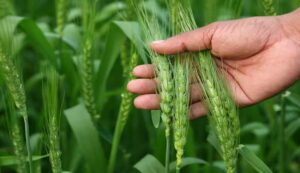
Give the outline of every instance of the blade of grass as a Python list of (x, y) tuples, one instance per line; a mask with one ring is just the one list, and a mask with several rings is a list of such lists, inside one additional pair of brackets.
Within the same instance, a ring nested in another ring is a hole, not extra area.
[[(123, 45), (125, 41), (126, 37), (131, 40), (131, 42), (136, 45), (135, 46), (139, 54), (145, 63), (146, 61), (147, 63), (143, 50), (143, 46), (140, 42), (140, 30), (138, 24), (135, 22), (123, 22), (117, 21), (112, 24), (106, 40), (107, 40), (106, 44), (105, 49), (101, 57), (101, 63), (96, 75), (96, 82), (94, 82), (98, 85), (94, 87), (98, 90), (96, 97), (97, 105), (101, 107), (101, 105), (104, 105), (105, 101), (105, 94), (107, 81), (111, 71), (119, 55), (121, 50), (120, 45)], [(99, 109), (102, 110), (102, 108)]]
[[(182, 163), (181, 169), (182, 168), (190, 165), (197, 164), (203, 164), (201, 165), (207, 164), (207, 162), (201, 159), (192, 157), (185, 157), (187, 158), (183, 158)], [(176, 170), (176, 161), (175, 161), (171, 163), (170, 164), (170, 172), (175, 172)]]
[(96, 76), (95, 78), (97, 86), (93, 86), (98, 89), (97, 90), (96, 97), (97, 106), (100, 106), (100, 113), (102, 109), (101, 104), (102, 106), (106, 102), (105, 97), (105, 93), (108, 77), (120, 53), (121, 49), (120, 50), (120, 45), (123, 45), (125, 41), (125, 36), (121, 30), (117, 27), (115, 25), (111, 25), (111, 27), (106, 39), (107, 40), (104, 52), (101, 56), (101, 63), (99, 68), (97, 72), (96, 71)]
[[(3, 166), (13, 166), (18, 164), (18, 157), (16, 156), (0, 156), (0, 164), (1, 168)], [(49, 157), (49, 155), (44, 155), (38, 156), (34, 155), (32, 158), (32, 161), (38, 161), (43, 159)], [(27, 161), (28, 163), (28, 158)]]
[(272, 173), (272, 170), (259, 158), (250, 150), (244, 145), (239, 145), (238, 149), (239, 153), (243, 158), (246, 161), (258, 172), (261, 173)]
[(147, 155), (137, 163), (134, 166), (139, 172), (144, 173), (164, 173), (164, 166), (153, 156), (151, 155)]
[(24, 32), (34, 48), (39, 53), (46, 59), (50, 61), (53, 66), (57, 67), (57, 63), (55, 59), (54, 49), (46, 38), (44, 34), (39, 28), (36, 24), (35, 22), (28, 18), (14, 16), (10, 16), (5, 19), (12, 25), (12, 30), (17, 30), (15, 29), (19, 28)]
[[(29, 166), (29, 172), (32, 173), (32, 156), (30, 142), (30, 135), (29, 128), (28, 115), (26, 101), (26, 96), (22, 76), (20, 70), (13, 56), (15, 51), (14, 46), (14, 30), (15, 24), (8, 21), (6, 17), (0, 21), (0, 68), (1, 74), (5, 82), (6, 87), (9, 95), (9, 102), (12, 106), (8, 106), (13, 109), (13, 115), (10, 115), (10, 117), (13, 121), (14, 128), (12, 129), (18, 130), (17, 139), (18, 144), (14, 144), (15, 148), (15, 153), (21, 157), (24, 157), (23, 146), (22, 142), (21, 131), (17, 123), (19, 118), (23, 118), (24, 128), (24, 133), (26, 144), (27, 155), (29, 160), (28, 164)], [(24, 164), (24, 158), (20, 160), (22, 163), (19, 164)], [(19, 171), (27, 171), (23, 167), (23, 170), (20, 169)], [(11, 134), (14, 136), (14, 133)]]
[(89, 168), (91, 173), (100, 172), (106, 170), (106, 161), (104, 151), (102, 145), (100, 141), (97, 133), (97, 129), (95, 127), (89, 114), (86, 109), (83, 105), (78, 105), (76, 106), (71, 108), (64, 111), (65, 115), (70, 126), (77, 141), (77, 143), (81, 152), (81, 153), (85, 159), (85, 161)]

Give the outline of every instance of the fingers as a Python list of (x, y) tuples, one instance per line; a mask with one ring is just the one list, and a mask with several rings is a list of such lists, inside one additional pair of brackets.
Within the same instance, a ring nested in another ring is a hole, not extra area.
[(196, 84), (192, 84), (190, 88), (190, 92), (191, 102), (194, 103), (199, 101), (202, 100), (203, 95), (199, 84), (197, 82)]
[(150, 110), (159, 109), (160, 107), (160, 98), (158, 94), (144, 94), (146, 95), (141, 95), (135, 98), (134, 103), (135, 107), (141, 109), (145, 109)]
[(157, 84), (155, 80), (153, 79), (137, 79), (130, 81), (127, 85), (127, 90), (130, 92), (138, 94), (154, 94), (156, 92)]
[[(157, 82), (153, 79), (137, 79), (130, 81), (127, 86), (127, 90), (130, 92), (137, 94), (155, 94), (157, 91)], [(202, 94), (199, 84), (195, 83), (190, 86), (190, 94), (191, 102), (194, 103), (201, 100)]]
[(161, 54), (176, 54), (189, 51), (197, 51), (209, 49), (211, 48), (211, 41), (217, 25), (215, 24), (210, 24), (210, 25), (197, 29), (196, 30), (184, 33), (178, 35), (170, 38), (166, 40), (155, 41), (150, 44), (151, 48), (155, 51)]
[[(144, 95), (141, 95), (135, 98), (134, 103), (135, 107), (142, 109), (151, 110), (160, 109), (160, 99), (158, 94), (148, 94)], [(190, 117), (191, 119), (195, 119), (205, 115), (206, 113), (206, 111), (204, 105), (200, 102), (199, 102), (192, 104), (190, 107)]]
[[(143, 94), (135, 98), (134, 103), (135, 107), (142, 109), (148, 109), (146, 110), (156, 109), (160, 109), (160, 98), (158, 94), (155, 94), (157, 89), (157, 81), (155, 81), (154, 77), (155, 77), (153, 65), (147, 64), (149, 65), (141, 65), (136, 67), (133, 71), (133, 74), (137, 77), (146, 78), (148, 79), (136, 79), (129, 82), (127, 86), (128, 91), (138, 94)], [(190, 94), (192, 106), (191, 104), (190, 109), (190, 118), (193, 119), (197, 118), (201, 116), (205, 115), (206, 112), (204, 107), (201, 103), (200, 101), (202, 96), (202, 93), (199, 84), (195, 84), (197, 83), (191, 85), (190, 90)]]
[(199, 102), (192, 104), (190, 107), (190, 117), (191, 119), (195, 119), (200, 117), (206, 115), (206, 110), (204, 106), (201, 102)]
[(140, 78), (153, 78), (155, 77), (154, 66), (151, 64), (144, 64), (146, 65), (142, 65), (136, 66), (133, 70), (133, 75)]

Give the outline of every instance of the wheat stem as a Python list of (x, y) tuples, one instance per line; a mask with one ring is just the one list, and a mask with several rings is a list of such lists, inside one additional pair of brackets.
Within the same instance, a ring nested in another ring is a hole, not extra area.
[(280, 107), (281, 107), (280, 113), (279, 126), (279, 156), (279, 173), (285, 173), (286, 171), (286, 166), (285, 168), (286, 160), (285, 162), (286, 157), (285, 152), (285, 133), (284, 135), (285, 126), (286, 108), (286, 96), (287, 98), (290, 94), (289, 90), (288, 92), (287, 90), (285, 93), (281, 95)]
[(166, 146), (165, 161), (165, 173), (169, 173), (170, 171), (170, 164), (169, 166), (170, 161), (170, 157), (171, 143), (171, 139), (169, 135), (167, 138), (166, 136)]

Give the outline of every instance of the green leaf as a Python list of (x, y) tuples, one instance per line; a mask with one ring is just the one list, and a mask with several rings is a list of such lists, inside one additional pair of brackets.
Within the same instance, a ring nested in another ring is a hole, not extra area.
[(136, 48), (139, 53), (139, 54), (144, 62), (145, 63), (147, 63), (148, 62), (145, 56), (144, 48), (143, 43), (141, 36), (141, 31), (138, 23), (136, 22), (132, 22), (118, 21), (113, 22), (119, 27), (130, 41), (134, 44)]
[(265, 124), (258, 122), (254, 122), (247, 124), (241, 128), (241, 134), (245, 133), (250, 132), (259, 137), (262, 137), (267, 135), (268, 133), (269, 135), (269, 129)]
[(126, 38), (124, 34), (116, 25), (112, 24), (108, 34), (107, 32), (107, 40), (105, 48), (103, 53), (101, 57), (101, 62), (98, 70), (96, 76), (96, 80), (95, 84), (97, 84), (97, 86), (95, 86), (95, 91), (98, 91), (96, 97), (98, 105), (103, 105), (105, 93), (108, 77), (119, 55), (121, 50), (121, 46), (125, 43), (125, 38)]
[(77, 52), (81, 52), (79, 51), (83, 48), (81, 48), (81, 43), (82, 39), (80, 33), (80, 29), (77, 25), (73, 24), (69, 24), (65, 26), (63, 33), (63, 41), (66, 43), (73, 49)]
[(294, 120), (290, 123), (288, 125), (285, 129), (285, 136), (286, 140), (290, 138), (300, 127), (300, 118), (299, 118), (295, 120)]
[(68, 14), (67, 15), (67, 21), (70, 22), (74, 21), (79, 18), (81, 17), (81, 8), (75, 7), (77, 8), (72, 8), (70, 9)]
[(12, 1), (5, 0), (1, 0), (0, 3), (0, 18), (5, 17), (3, 16), (11, 15), (15, 13), (14, 10), (12, 3)]
[(41, 144), (43, 136), (41, 133), (37, 133), (32, 135), (31, 134), (30, 141), (31, 147), (33, 151), (37, 150)]
[(8, 22), (11, 28), (11, 32), (15, 32), (17, 28), (19, 28), (24, 32), (34, 48), (46, 59), (49, 59), (52, 64), (56, 66), (56, 62), (55, 57), (54, 50), (49, 42), (43, 33), (36, 24), (35, 22), (28, 18), (13, 16), (8, 16), (1, 20), (4, 20), (4, 22)]
[[(182, 163), (181, 169), (182, 168), (190, 165), (197, 164), (207, 164), (207, 162), (201, 159), (197, 158), (189, 157), (185, 157), (187, 158), (183, 158)], [(176, 171), (176, 161), (175, 161), (171, 163), (170, 166), (170, 171), (172, 172)]]
[(211, 165), (214, 167), (219, 169), (223, 171), (224, 172), (226, 172), (226, 168), (224, 162), (225, 161), (214, 161)]
[(250, 150), (245, 146), (244, 145), (240, 145), (238, 148), (239, 153), (247, 163), (251, 165), (257, 172), (262, 173), (272, 173), (272, 170), (259, 158)]
[(291, 160), (296, 159), (300, 156), (300, 148), (298, 148), (294, 151), (293, 152), (291, 156)]
[(123, 2), (113, 2), (105, 6), (102, 10), (97, 13), (96, 18), (97, 19), (95, 19), (97, 23), (100, 22), (102, 22), (119, 13), (127, 8), (126, 4)]
[(221, 153), (221, 150), (218, 138), (217, 137), (217, 136), (212, 128), (210, 128), (209, 134), (207, 138), (207, 141), (217, 150), (220, 155), (221, 155), (222, 151)]
[(90, 170), (90, 172), (97, 172), (100, 170), (106, 170), (106, 162), (103, 148), (99, 139), (96, 127), (95, 127), (89, 114), (85, 107), (82, 105), (78, 105), (76, 106), (64, 111), (65, 115), (70, 126), (76, 139), (81, 153), (85, 159), (86, 163), (88, 166)]
[(137, 163), (134, 166), (139, 172), (144, 173), (164, 173), (164, 166), (152, 155), (150, 155), (148, 154)]
[(300, 108), (300, 96), (293, 93), (294, 94), (287, 96), (289, 97), (286, 97), (287, 100), (295, 105), (299, 108)]
[(98, 105), (103, 105), (104, 100), (103, 99), (105, 95), (106, 86), (109, 75), (119, 55), (121, 50), (121, 46), (125, 43), (126, 37), (132, 41), (135, 45), (140, 55), (145, 62), (146, 60), (144, 53), (143, 44), (141, 44), (140, 31), (138, 24), (139, 23), (133, 22), (125, 22), (117, 21), (113, 23), (112, 22), (107, 38), (107, 42), (103, 53), (101, 57), (101, 62), (98, 70), (96, 76), (96, 82), (97, 86), (95, 86), (95, 90), (98, 91), (97, 96), (97, 101)]
[(150, 12), (154, 15), (161, 21), (164, 26), (167, 26), (168, 24), (168, 11), (160, 6), (158, 2), (156, 1), (145, 1), (143, 5), (145, 9), (149, 12)]
[(151, 116), (152, 122), (155, 128), (158, 128), (160, 124), (161, 116), (161, 111), (159, 110), (151, 110)]
[[(8, 166), (17, 165), (19, 160), (18, 159), (16, 156), (0, 156), (0, 167), (3, 166)], [(47, 157), (50, 155), (43, 155), (41, 156), (33, 156), (32, 159), (33, 161), (37, 161)]]

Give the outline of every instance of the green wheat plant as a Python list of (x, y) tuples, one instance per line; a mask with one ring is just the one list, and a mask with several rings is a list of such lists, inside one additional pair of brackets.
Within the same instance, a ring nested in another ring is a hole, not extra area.
[[(237, 148), (239, 144), (239, 121), (235, 104), (224, 80), (221, 73), (219, 72), (215, 63), (210, 54), (205, 53), (201, 52), (198, 56), (200, 55), (199, 59), (198, 57), (199, 67), (198, 67), (200, 78), (199, 76), (199, 81), (202, 87), (203, 92), (205, 96), (206, 104), (210, 115), (209, 117), (215, 130), (221, 145), (221, 154), (226, 166), (228, 173), (233, 173), (236, 167), (237, 155), (238, 155)], [(182, 5), (178, 5), (178, 8), (173, 10), (174, 11), (173, 15), (171, 12), (174, 22), (172, 22), (175, 26), (181, 26), (181, 31), (188, 31), (196, 28), (197, 26), (193, 18), (192, 11), (189, 5), (184, 6)], [(180, 3), (174, 1), (169, 5), (173, 8), (176, 7), (176, 3), (178, 4)], [(182, 24), (174, 24), (176, 21), (180, 21)], [(176, 13), (180, 17), (173, 17)]]
[(12, 3), (12, 1), (10, 0), (0, 0), (0, 18), (1, 18), (8, 15), (13, 15), (15, 13), (14, 10)]
[(166, 31), (161, 28), (163, 28), (160, 24), (158, 19), (154, 16), (147, 13), (145, 7), (139, 8), (141, 7), (136, 7), (138, 19), (145, 37), (145, 46), (149, 53), (150, 60), (154, 64), (156, 75), (159, 81), (159, 85), (158, 90), (160, 97), (160, 108), (162, 112), (161, 117), (165, 127), (166, 146), (165, 165), (166, 172), (169, 172), (170, 151), (171, 139), (171, 133), (172, 121), (174, 112), (173, 108), (174, 106), (173, 99), (175, 96), (175, 92), (174, 87), (172, 65), (169, 58), (165, 56), (157, 54), (157, 53), (150, 49), (148, 45), (151, 41), (163, 39), (166, 35)]
[[(0, 67), (1, 74), (5, 82), (6, 87), (16, 110), (16, 123), (18, 118), (23, 118), (23, 120), (25, 131), (26, 148), (29, 162), (29, 172), (32, 173), (32, 160), (31, 149), (29, 139), (29, 129), (28, 116), (25, 91), (20, 71), (18, 69), (13, 57), (14, 45), (13, 41), (14, 39), (14, 32), (10, 24), (6, 18), (0, 20)], [(20, 148), (15, 148), (15, 153), (22, 153), (18, 151), (23, 151), (23, 148), (21, 142), (22, 137), (16, 135), (20, 135), (20, 131), (15, 127), (14, 128), (12, 137), (19, 138), (16, 140), (18, 144), (13, 146)], [(25, 160), (21, 159), (22, 163), (20, 164), (24, 165)], [(18, 124), (13, 124), (15, 126)], [(20, 157), (23, 158), (25, 157)], [(25, 166), (20, 166), (23, 167)]]
[[(123, 131), (127, 123), (128, 118), (130, 113), (133, 97), (133, 94), (128, 92), (125, 87), (123, 88), (125, 88), (121, 95), (121, 99), (122, 98), (118, 116), (114, 134), (110, 156), (108, 167), (108, 173), (112, 173), (114, 172), (116, 159), (117, 151)], [(132, 71), (134, 67), (138, 64), (138, 55), (136, 51), (132, 50), (130, 54), (130, 59), (128, 62), (123, 64), (123, 73), (127, 74), (123, 76), (127, 76), (125, 84), (126, 84), (135, 77), (132, 75)], [(128, 53), (124, 53), (121, 55), (121, 59), (128, 59), (127, 54)], [(121, 61), (125, 61), (127, 60), (123, 60)], [(130, 46), (133, 47), (133, 45)]]
[(47, 140), (46, 144), (48, 148), (50, 161), (53, 173), (61, 173), (62, 171), (61, 155), (60, 144), (60, 116), (58, 104), (59, 100), (58, 99), (58, 85), (59, 87), (58, 75), (56, 71), (52, 68), (50, 67), (46, 70), (45, 75), (47, 79), (43, 87), (43, 93), (42, 91), (44, 106), (44, 120), (46, 129), (46, 134)]
[[(182, 160), (187, 139), (187, 135), (189, 124), (189, 105), (190, 101), (189, 98), (190, 92), (189, 87), (191, 75), (190, 72), (192, 68), (192, 61), (194, 61), (195, 56), (191, 53), (187, 53), (183, 54), (179, 54), (174, 56), (174, 67), (173, 72), (174, 70), (175, 94), (174, 112), (175, 110), (173, 123), (174, 143), (174, 147), (176, 151), (176, 171), (179, 172), (182, 165)], [(174, 35), (191, 30), (191, 27), (184, 21), (189, 17), (187, 12), (184, 10), (184, 6), (187, 6), (188, 2), (182, 2), (174, 0), (166, 0), (169, 11), (169, 17), (171, 21), (171, 26), (172, 34)]]
[(212, 58), (210, 52), (204, 52), (200, 54), (199, 61), (199, 81), (201, 84), (204, 95), (204, 102), (209, 112), (209, 117), (212, 127), (216, 134), (218, 138), (221, 150), (221, 155), (225, 163), (227, 169), (227, 173), (234, 173), (236, 168), (236, 164), (238, 156), (237, 148), (239, 144), (239, 137), (240, 131), (238, 114), (236, 106), (234, 101), (230, 93), (226, 83), (222, 75), (218, 70), (215, 62)]
[(276, 16), (277, 14), (275, 7), (275, 5), (274, 0), (263, 0), (262, 2), (264, 9), (264, 11), (265, 15), (272, 16)]
[[(131, 173), (135, 172), (146, 173), (248, 173), (257, 172), (300, 173), (300, 143), (300, 80), (289, 88), (287, 93), (282, 93), (251, 106), (238, 109), (233, 94), (235, 86), (228, 85), (226, 59), (213, 56), (213, 50), (189, 51), (167, 55), (154, 52), (149, 44), (160, 39), (172, 42), (168, 50), (180, 46), (184, 48), (186, 40), (181, 38), (196, 39), (199, 26), (204, 26), (214, 22), (230, 20), (231, 26), (239, 28), (233, 20), (263, 15), (270, 17), (260, 17), (261, 21), (276, 22), (274, 15), (285, 15), (286, 19), (298, 14), (289, 15), (299, 7), (300, 0), (263, 0), (259, 1), (241, 0), (124, 0), (118, 1), (100, 0), (0, 0), (0, 173), (7, 173)], [(217, 28), (210, 32), (216, 40), (224, 29), (230, 34), (232, 28)], [(197, 29), (196, 35), (185, 34), (176, 41), (167, 38)], [(133, 68), (139, 63), (146, 65), (139, 69), (140, 76), (134, 79)], [(159, 110), (144, 110), (139, 108), (158, 108)], [(241, 66), (237, 65), (230, 69), (236, 71)], [(212, 49), (219, 48), (212, 42)], [(252, 25), (245, 20), (244, 25)], [(260, 81), (252, 80), (253, 85)], [(255, 66), (251, 66), (252, 70), (257, 70)], [(127, 89), (138, 93), (132, 94)], [(134, 82), (127, 84), (131, 80), (138, 80)], [(207, 116), (202, 116), (205, 110)], [(198, 119), (197, 113), (202, 113)]]
[(56, 19), (57, 31), (60, 36), (62, 36), (64, 27), (66, 22), (66, 18), (67, 10), (68, 0), (57, 0), (55, 1), (56, 9)]
[[(240, 140), (240, 125), (237, 108), (232, 95), (225, 80), (224, 76), (219, 70), (210, 52), (209, 51), (199, 52), (198, 65), (198, 80), (201, 86), (204, 95), (203, 102), (207, 109), (209, 115), (210, 125), (217, 136), (220, 146), (222, 159), (224, 160), (227, 171), (227, 173), (235, 173), (238, 156), (238, 148)], [(241, 3), (235, 3), (232, 1), (228, 1), (227, 7), (232, 11), (232, 17), (236, 17), (239, 16), (241, 8)], [(196, 27), (195, 21), (191, 17), (192, 21), (194, 28)]]
[[(241, 0), (226, 0), (225, 2), (225, 6), (226, 8), (229, 12), (229, 16), (227, 17), (231, 18), (229, 19), (236, 18), (240, 17), (242, 10), (243, 1)], [(273, 0), (269, 0), (271, 1)]]
[(182, 165), (182, 160), (184, 152), (184, 148), (186, 144), (187, 140), (187, 135), (189, 124), (189, 117), (188, 119), (189, 111), (189, 101), (190, 103), (189, 96), (189, 69), (190, 65), (188, 61), (185, 61), (189, 58), (189, 55), (184, 56), (176, 57), (174, 68), (175, 93), (174, 108), (175, 113), (174, 114), (173, 127), (174, 143), (174, 147), (176, 151), (176, 163), (177, 161), (176, 168), (176, 169), (178, 173)]
[(93, 53), (94, 47), (93, 47), (95, 28), (95, 20), (97, 0), (84, 0), (82, 3), (83, 24), (83, 28), (84, 34), (83, 38), (82, 64), (81, 76), (82, 83), (83, 97), (85, 105), (87, 108), (95, 123), (97, 123), (100, 117), (96, 109), (95, 95), (93, 82), (94, 80), (94, 66)]
[(14, 150), (14, 153), (17, 158), (17, 172), (20, 173), (27, 173), (26, 153), (26, 148), (23, 137), (23, 131), (21, 127), (22, 124), (19, 118), (18, 117), (16, 110), (10, 96), (7, 96), (6, 105), (7, 115), (6, 115), (8, 120), (9, 130), (10, 136)]

